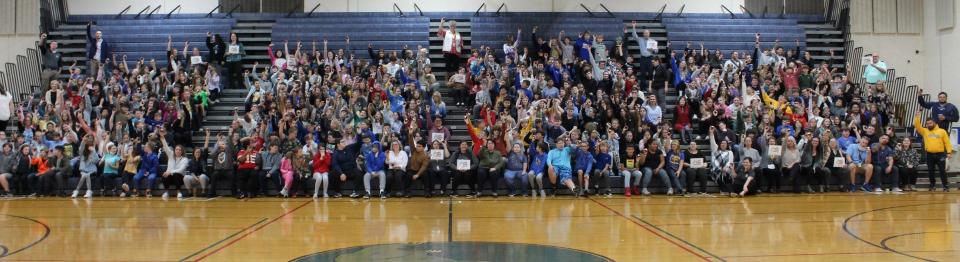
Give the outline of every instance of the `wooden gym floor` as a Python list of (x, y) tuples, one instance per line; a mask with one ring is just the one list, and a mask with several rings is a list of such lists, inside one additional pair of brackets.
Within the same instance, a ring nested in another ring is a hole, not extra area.
[[(744, 198), (624, 197), (556, 198), (423, 198), (379, 200), (330, 199), (326, 200), (261, 198), (244, 201), (225, 198), (184, 200), (96, 198), (92, 200), (8, 198), (0, 201), (0, 261), (291, 261), (324, 261), (333, 259), (321, 252), (340, 249), (341, 261), (456, 261), (465, 257), (497, 261), (589, 261), (588, 255), (598, 261), (960, 261), (960, 193), (921, 193), (896, 195), (849, 194), (801, 195), (783, 194)], [(575, 258), (552, 251), (535, 251), (534, 247), (555, 246), (562, 251), (581, 251), (588, 256)], [(345, 248), (391, 243), (359, 252)], [(481, 247), (484, 243), (503, 244), (501, 249)]]

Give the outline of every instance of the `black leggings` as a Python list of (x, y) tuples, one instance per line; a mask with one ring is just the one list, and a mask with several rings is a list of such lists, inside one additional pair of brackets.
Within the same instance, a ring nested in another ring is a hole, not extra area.
[(429, 178), (423, 182), (425, 182), (425, 190), (430, 190), (425, 192), (426, 193), (430, 194), (435, 187), (435, 185), (439, 184), (439, 190), (446, 190), (446, 188), (449, 183), (449, 178), (450, 180), (449, 173), (445, 170), (438, 170), (435, 168), (430, 169), (425, 175)]
[(243, 89), (243, 81), (242, 77), (243, 73), (242, 62), (227, 62), (226, 65), (228, 69), (229, 73), (229, 85), (225, 88), (239, 89)]
[(251, 195), (256, 192), (257, 188), (256, 186), (257, 182), (256, 169), (237, 169), (237, 183), (240, 190), (241, 194)]
[(944, 188), (949, 188), (949, 183), (945, 171), (945, 161), (946, 157), (944, 153), (931, 153), (927, 152), (927, 164), (928, 168), (929, 184), (931, 188), (936, 185), (936, 181), (935, 172), (939, 172), (941, 183)]
[(781, 169), (774, 169), (762, 168), (761, 171), (760, 181), (765, 187), (767, 191), (779, 191), (781, 183), (780, 184)]
[(899, 169), (900, 181), (901, 187), (908, 185), (915, 185), (917, 181), (917, 172), (915, 167), (911, 167), (901, 166)]
[(493, 193), (497, 193), (497, 189), (501, 171), (499, 170), (490, 171), (489, 169), (485, 168), (479, 168), (477, 174), (477, 189), (482, 192), (486, 185), (489, 185)]
[(464, 184), (468, 185), (469, 190), (472, 192), (476, 191), (475, 186), (476, 177), (473, 169), (468, 171), (454, 171), (453, 185), (451, 189), (453, 192), (455, 194), (459, 186)]
[(699, 182), (700, 185), (698, 193), (707, 193), (707, 176), (706, 169), (702, 168), (690, 168), (685, 170), (686, 174), (686, 182), (687, 192), (695, 192), (694, 189), (695, 182)]

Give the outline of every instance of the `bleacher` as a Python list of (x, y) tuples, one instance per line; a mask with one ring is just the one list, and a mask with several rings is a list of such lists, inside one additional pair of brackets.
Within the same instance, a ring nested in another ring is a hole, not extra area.
[(780, 45), (786, 49), (792, 49), (796, 47), (796, 41), (800, 40), (801, 49), (805, 46), (806, 36), (802, 27), (798, 25), (796, 20), (790, 19), (741, 19), (719, 18), (664, 18), (663, 23), (668, 32), (668, 38), (672, 46), (679, 49), (685, 47), (687, 42), (691, 42), (694, 49), (699, 48), (700, 41), (704, 42), (704, 47), (711, 51), (718, 49), (728, 58), (733, 51), (747, 51), (752, 54), (755, 46), (755, 36), (757, 32), (761, 34), (761, 47), (765, 49), (773, 46), (776, 40), (780, 40)]
[(419, 46), (428, 47), (429, 17), (385, 17), (381, 14), (369, 15), (349, 13), (350, 15), (325, 14), (321, 17), (303, 18), (280, 18), (274, 27), (272, 37), (276, 50), (281, 50), (283, 41), (289, 41), (291, 52), (294, 51), (296, 41), (301, 41), (304, 49), (310, 50), (312, 42), (316, 41), (318, 50), (322, 51), (322, 43), (323, 39), (328, 39), (328, 49), (332, 51), (347, 47), (343, 37), (349, 35), (351, 43), (351, 50), (357, 53), (357, 58), (365, 59), (369, 58), (366, 51), (368, 43), (372, 43), (375, 50), (382, 48), (387, 52), (401, 50), (405, 44), (412, 50)]
[(604, 41), (609, 49), (615, 44), (615, 38), (622, 35), (622, 18), (589, 17), (584, 13), (510, 13), (500, 17), (471, 17), (472, 33), (472, 43), (473, 47), (490, 46), (497, 52), (498, 57), (503, 55), (503, 46), (508, 35), (515, 36), (518, 26), (522, 28), (521, 41), (518, 47), (529, 46), (533, 44), (531, 37), (532, 27), (539, 26), (537, 37), (543, 37), (546, 42), (550, 38), (556, 38), (561, 30), (565, 31), (565, 37), (570, 37), (573, 43), (577, 39), (579, 34), (589, 30), (592, 35), (605, 35)]
[(155, 58), (159, 67), (167, 65), (166, 52), (167, 38), (172, 35), (173, 43), (172, 48), (182, 51), (184, 41), (190, 41), (190, 52), (195, 47), (199, 49), (202, 55), (206, 56), (208, 52), (205, 44), (207, 32), (221, 35), (227, 41), (231, 29), (236, 22), (235, 19), (189, 18), (181, 19), (163, 19), (129, 20), (99, 19), (93, 29), (102, 31), (105, 39), (110, 46), (112, 52), (118, 55), (118, 60), (122, 54), (127, 54), (127, 61), (131, 63), (142, 57), (148, 61)]

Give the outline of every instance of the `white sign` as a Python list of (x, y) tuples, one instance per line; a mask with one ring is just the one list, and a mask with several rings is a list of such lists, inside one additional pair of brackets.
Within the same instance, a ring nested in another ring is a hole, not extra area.
[(770, 156), (781, 156), (782, 154), (782, 146), (780, 145), (770, 145), (769, 148), (768, 152)]
[(433, 160), (443, 160), (444, 156), (444, 154), (443, 150), (439, 149), (434, 149), (430, 151), (430, 159)]
[(690, 160), (690, 167), (693, 168), (702, 168), (706, 167), (705, 163), (704, 162), (704, 158), (693, 158), (691, 159)]
[(431, 142), (434, 141), (444, 141), (444, 133), (431, 133)]
[(457, 160), (457, 170), (460, 171), (465, 171), (469, 170), (471, 165), (471, 161), (467, 159), (459, 159), (461, 160)]
[(843, 157), (835, 157), (833, 167), (837, 168), (841, 168), (846, 167), (845, 162), (845, 158)]
[(202, 57), (200, 56), (191, 56), (190, 59), (191, 59), (191, 63), (192, 65), (201, 64), (202, 62)]
[(872, 55), (868, 54), (864, 56), (861, 61), (862, 65), (867, 66), (868, 66), (874, 63), (873, 62)]
[(654, 50), (658, 49), (658, 42), (654, 40), (651, 39), (647, 41), (646, 46), (647, 49)]
[(229, 45), (228, 50), (228, 54), (238, 54), (240, 53), (239, 46), (240, 45)]

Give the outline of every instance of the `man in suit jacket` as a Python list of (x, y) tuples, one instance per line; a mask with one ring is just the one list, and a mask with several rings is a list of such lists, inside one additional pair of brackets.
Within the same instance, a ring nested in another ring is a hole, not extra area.
[(86, 56), (88, 59), (88, 68), (87, 75), (96, 78), (100, 67), (101, 61), (107, 57), (108, 43), (104, 40), (102, 32), (98, 30), (94, 33), (92, 30), (93, 21), (88, 23), (86, 28), (87, 32), (86, 36), (87, 38), (87, 51)]

